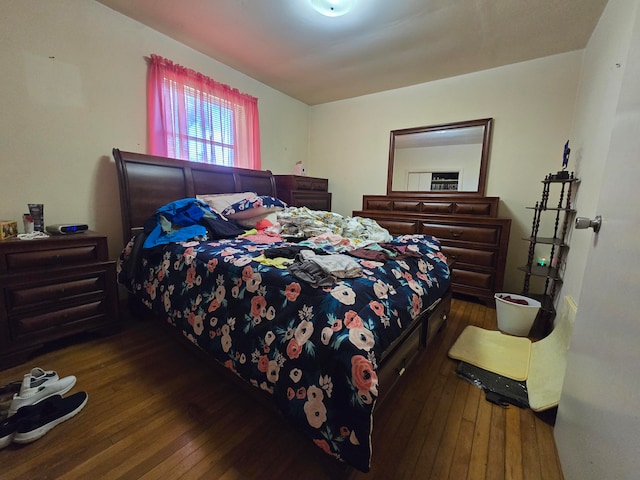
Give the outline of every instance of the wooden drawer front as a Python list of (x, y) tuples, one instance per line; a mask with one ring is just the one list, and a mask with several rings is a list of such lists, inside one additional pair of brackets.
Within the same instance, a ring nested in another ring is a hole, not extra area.
[(365, 201), (364, 208), (366, 210), (393, 210), (393, 202), (389, 200), (380, 200), (366, 199), (365, 197)]
[(89, 318), (104, 315), (106, 309), (104, 301), (100, 301), (89, 303), (47, 312), (39, 315), (27, 316), (19, 318), (17, 317), (11, 320), (14, 339), (18, 340), (23, 336), (36, 332), (52, 328), (60, 329), (68, 324), (79, 322)]
[(331, 211), (331, 193), (323, 192), (293, 191), (291, 193), (291, 206), (305, 206), (313, 210)]
[(442, 250), (447, 257), (455, 261), (455, 265), (466, 264), (490, 268), (495, 267), (497, 259), (497, 253), (493, 251), (478, 250), (453, 247), (443, 245)]
[(417, 233), (419, 226), (419, 221), (415, 220), (392, 220), (375, 218), (375, 221), (381, 226), (389, 231), (393, 235), (399, 235), (412, 234)]
[(453, 213), (454, 204), (450, 202), (441, 203), (427, 202), (422, 204), (422, 213), (433, 214), (448, 214)]
[(397, 201), (393, 201), (393, 209), (397, 211), (404, 212), (419, 212), (420, 210), (421, 202)]
[(311, 182), (311, 190), (327, 192), (328, 190), (328, 179), (313, 178)]
[(453, 213), (457, 214), (474, 215), (480, 215), (487, 216), (491, 214), (491, 204), (473, 203), (456, 203), (454, 209)]
[(328, 191), (328, 179), (317, 178), (315, 177), (295, 176), (291, 176), (290, 179), (290, 185), (292, 190), (303, 190)]
[(494, 277), (493, 273), (487, 273), (464, 270), (455, 267), (455, 264), (451, 273), (452, 283), (472, 287), (491, 290), (493, 289)]
[(485, 227), (481, 226), (470, 226), (450, 224), (443, 224), (427, 223), (422, 223), (421, 233), (433, 235), (440, 239), (447, 239), (488, 244), (493, 245), (497, 244), (500, 231), (499, 227), (495, 227), (489, 226)]
[(406, 369), (420, 351), (420, 340), (421, 330), (419, 326), (411, 332), (410, 336), (389, 355), (384, 358), (378, 377), (380, 388), (380, 395), (379, 402), (393, 386), (399, 378), (404, 374)]
[(440, 303), (434, 311), (429, 317), (426, 322), (426, 335), (423, 340), (423, 344), (428, 344), (433, 338), (436, 333), (443, 325), (447, 319), (451, 305), (451, 295), (447, 295), (442, 299)]
[(313, 178), (309, 177), (308, 178), (296, 177), (294, 184), (294, 189), (299, 190), (307, 190), (322, 191), (326, 192), (328, 189), (328, 180), (326, 179)]
[(106, 286), (105, 272), (100, 272), (86, 278), (62, 280), (52, 284), (47, 284), (26, 288), (13, 288), (9, 287), (7, 290), (7, 309), (9, 314), (26, 308), (41, 307), (51, 304), (67, 301), (79, 301), (92, 295), (100, 295), (105, 293)]
[(98, 261), (98, 252), (95, 244), (68, 248), (41, 250), (21, 252), (14, 252), (6, 254), (6, 261), (9, 270), (27, 268), (52, 266), (67, 265), (74, 263), (88, 263)]

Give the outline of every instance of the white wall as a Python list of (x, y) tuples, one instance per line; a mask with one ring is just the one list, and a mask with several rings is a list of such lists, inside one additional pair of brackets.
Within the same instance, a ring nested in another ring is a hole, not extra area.
[(345, 215), (361, 208), (363, 194), (385, 194), (390, 130), (490, 117), (494, 118), (493, 136), (488, 173), (487, 195), (501, 197), (499, 215), (513, 219), (504, 289), (517, 292), (522, 290), (523, 275), (516, 267), (526, 263), (528, 243), (521, 239), (530, 235), (532, 212), (524, 207), (534, 205), (540, 198), (544, 176), (561, 168), (563, 147), (569, 137), (582, 57), (582, 52), (572, 52), (414, 86), (311, 107), (310, 126), (309, 168), (318, 175), (329, 177), (329, 187), (333, 194), (333, 209)]
[[(584, 58), (571, 137), (572, 150), (570, 164), (581, 180), (577, 193), (575, 207), (579, 216), (594, 218), (597, 213), (596, 208), (599, 198), (605, 160), (609, 147), (611, 131), (620, 92), (623, 70), (622, 66), (629, 46), (629, 39), (633, 17), (630, 13), (636, 0), (618, 0), (609, 2), (584, 51)], [(563, 288), (564, 293), (578, 300), (590, 244), (592, 231), (572, 231)]]
[[(640, 336), (638, 313), (640, 309), (640, 258), (638, 244), (640, 228), (640, 192), (638, 188), (640, 135), (640, 0), (610, 0), (585, 51), (585, 66), (578, 105), (576, 137), (584, 140), (584, 163), (593, 162), (598, 166), (584, 172), (593, 188), (581, 191), (579, 204), (588, 206), (585, 215), (603, 214), (603, 224), (599, 234), (589, 230), (573, 232), (572, 255), (586, 258), (586, 264), (567, 277), (580, 277), (579, 304), (570, 347), (567, 353), (567, 366), (554, 433), (565, 478), (569, 480), (635, 479), (640, 477), (640, 381), (638, 340)], [(573, 245), (587, 245), (584, 251), (575, 251)], [(572, 283), (567, 284), (567, 290), (577, 287)], [(579, 263), (571, 261), (568, 270)]]
[(3, 0), (0, 21), (0, 56), (2, 60), (0, 99), (0, 171), (2, 199), (0, 206), (0, 219), (20, 220), (29, 203), (44, 203), (45, 223), (83, 222), (108, 235), (111, 257), (116, 257), (122, 246), (118, 185), (111, 152), (113, 147), (138, 152), (146, 152), (146, 108), (145, 87), (147, 67), (145, 59), (153, 52), (259, 98), (263, 168), (279, 173), (291, 173), (296, 160), (307, 160), (308, 106), (260, 83), (94, 1), (80, 0)]

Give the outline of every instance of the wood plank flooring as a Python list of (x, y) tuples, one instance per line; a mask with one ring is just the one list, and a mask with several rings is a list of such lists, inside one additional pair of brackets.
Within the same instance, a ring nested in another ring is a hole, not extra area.
[(456, 362), (448, 358), (446, 352), (467, 324), (496, 329), (495, 310), (478, 304), (454, 298), (447, 326), (406, 374), (393, 393), (375, 413), (372, 472), (365, 474), (330, 459), (273, 411), (262, 406), (215, 373), (153, 322), (129, 321), (124, 331), (111, 337), (87, 339), (38, 356), (28, 364), (0, 371), (0, 385), (19, 379), (34, 365), (57, 370), (60, 375), (77, 375), (77, 384), (71, 392), (87, 390), (90, 399), (83, 411), (32, 444), (22, 446), (13, 444), (0, 451), (0, 479), (15, 479), (222, 479), (330, 479), (334, 480), (395, 479), (436, 479), (555, 480), (563, 478), (554, 442), (552, 426), (531, 411), (511, 407), (504, 409), (486, 401), (481, 390), (455, 376)]

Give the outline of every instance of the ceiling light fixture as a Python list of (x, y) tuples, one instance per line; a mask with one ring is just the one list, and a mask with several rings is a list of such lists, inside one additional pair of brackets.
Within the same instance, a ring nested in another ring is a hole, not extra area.
[(347, 13), (352, 9), (356, 2), (356, 0), (310, 0), (312, 7), (317, 11), (323, 15), (331, 17), (336, 17), (341, 16)]

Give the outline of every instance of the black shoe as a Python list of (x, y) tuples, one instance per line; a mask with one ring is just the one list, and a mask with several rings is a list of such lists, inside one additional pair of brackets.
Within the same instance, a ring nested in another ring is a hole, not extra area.
[(71, 418), (81, 411), (86, 404), (88, 399), (88, 394), (85, 392), (79, 392), (64, 398), (59, 395), (55, 395), (39, 402), (38, 404), (21, 407), (16, 414), (22, 417), (17, 424), (17, 428), (13, 437), (13, 442), (23, 444), (32, 442), (40, 438), (57, 425)]
[(20, 421), (24, 419), (28, 412), (24, 409), (27, 407), (20, 409), (12, 416), (5, 419), (0, 422), (0, 449), (1, 449), (7, 446), (12, 442)]

